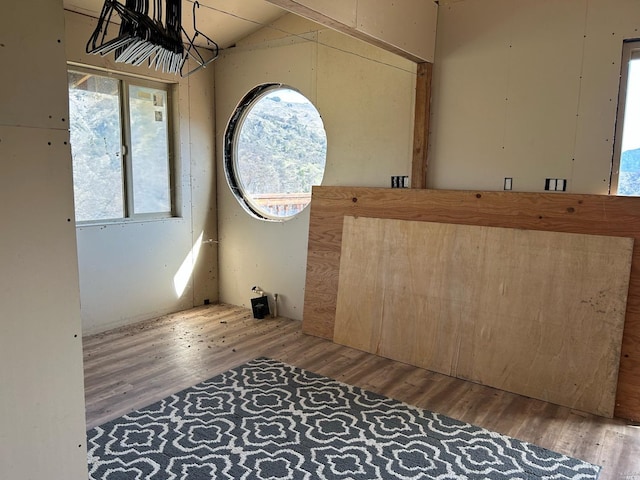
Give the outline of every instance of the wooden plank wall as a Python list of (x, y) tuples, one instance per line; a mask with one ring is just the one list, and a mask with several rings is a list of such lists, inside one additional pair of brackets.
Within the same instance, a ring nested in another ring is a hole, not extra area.
[(333, 340), (339, 274), (343, 219), (345, 215), (500, 227), (627, 237), (635, 238), (619, 372), (615, 416), (636, 421), (640, 420), (640, 198), (570, 194), (456, 191), (354, 187), (314, 187), (312, 196), (303, 325), (305, 333)]

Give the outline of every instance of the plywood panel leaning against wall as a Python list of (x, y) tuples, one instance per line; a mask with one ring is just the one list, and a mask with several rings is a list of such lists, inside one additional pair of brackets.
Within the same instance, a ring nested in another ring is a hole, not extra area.
[(346, 216), (344, 220), (334, 341), (346, 345), (442, 373), (607, 417), (613, 414), (633, 241), (627, 238), (438, 223), (352, 217)]
[(360, 217), (384, 218), (501, 227), (635, 238), (620, 361), (615, 416), (640, 421), (640, 198), (590, 195), (428, 190), (355, 187), (316, 187), (313, 191), (310, 215), (307, 274), (303, 322), (303, 332), (333, 340), (339, 274), (343, 221), (345, 215)]

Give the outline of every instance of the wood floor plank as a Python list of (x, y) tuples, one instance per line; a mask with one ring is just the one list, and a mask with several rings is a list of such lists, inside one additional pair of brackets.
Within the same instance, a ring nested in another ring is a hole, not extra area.
[(301, 323), (284, 318), (254, 320), (249, 309), (225, 305), (209, 305), (83, 338), (87, 429), (144, 406), (257, 357), (266, 356), (445, 415), (603, 466), (600, 480), (640, 479), (640, 428), (620, 419), (607, 419), (439, 374), (339, 345), (318, 337), (302, 334)]

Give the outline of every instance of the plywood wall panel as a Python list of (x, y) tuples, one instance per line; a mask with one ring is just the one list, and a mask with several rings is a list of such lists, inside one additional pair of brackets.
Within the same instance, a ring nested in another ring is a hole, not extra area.
[[(464, 355), (460, 356), (455, 375), (507, 390), (605, 416), (612, 416), (613, 412), (633, 240), (628, 238), (508, 229), (487, 229), (485, 249), (489, 267), (477, 273), (483, 278), (477, 289), (477, 307), (475, 328), (468, 331), (468, 338), (462, 341)], [(465, 229), (488, 228), (463, 226)]]
[[(472, 290), (458, 290), (454, 287), (442, 292), (442, 287), (463, 285), (462, 279), (475, 272), (473, 263), (462, 264), (462, 269), (447, 268), (440, 260), (454, 254), (453, 248), (459, 248), (460, 244), (438, 242), (439, 256), (422, 255), (421, 222), (402, 222), (380, 219), (356, 218), (347, 216), (344, 220), (344, 224), (334, 338), (335, 342), (445, 374), (451, 375), (455, 367), (461, 330), (465, 319), (469, 317), (470, 299), (462, 298)], [(438, 232), (450, 231), (451, 227), (443, 224), (432, 224)], [(434, 271), (446, 272), (446, 281)]]
[[(633, 254), (625, 326), (623, 336), (615, 415), (640, 421), (640, 198), (589, 195), (467, 191), (394, 189), (355, 187), (314, 187), (311, 209), (308, 268), (316, 268), (313, 264), (332, 254), (340, 256), (342, 237), (342, 219), (345, 215), (464, 224), (628, 237), (636, 239)], [(316, 297), (308, 274), (306, 285), (303, 324), (303, 332), (332, 339), (335, 319), (336, 297), (326, 294)], [(340, 263), (325, 264), (322, 277), (323, 293), (332, 289), (327, 283), (333, 283), (336, 294)], [(322, 251), (323, 257), (314, 256), (315, 251)]]
[[(308, 244), (307, 265), (304, 300), (305, 310), (307, 305), (313, 305), (313, 311), (316, 321), (309, 323), (302, 323), (306, 333), (332, 340), (333, 328), (333, 317), (335, 313), (335, 302), (338, 286), (338, 276), (340, 260), (340, 251), (332, 247), (341, 244), (342, 224), (342, 216), (337, 214), (321, 224), (311, 221)], [(303, 319), (307, 315), (303, 311)]]

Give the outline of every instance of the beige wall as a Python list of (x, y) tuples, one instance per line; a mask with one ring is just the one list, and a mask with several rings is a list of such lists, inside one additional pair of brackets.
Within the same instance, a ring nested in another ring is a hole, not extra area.
[[(375, 47), (288, 14), (278, 21), (273, 30), (266, 29), (240, 43), (237, 48), (226, 51), (216, 63), (216, 143), (221, 146), (226, 125), (238, 102), (255, 86), (267, 82), (282, 82), (299, 90), (312, 101), (321, 114), (328, 137), (327, 165), (322, 185), (390, 186), (390, 175), (409, 175), (411, 166), (415, 64)], [(280, 314), (295, 319), (302, 319), (309, 215), (308, 208), (294, 219), (284, 222), (264, 222), (250, 217), (239, 205), (226, 183), (223, 170), (222, 149), (217, 148), (220, 257), (220, 299), (227, 303), (250, 306), (251, 286), (258, 285), (270, 293), (279, 292)]]
[(3, 65), (0, 71), (0, 216), (2, 220), (0, 236), (0, 479), (19, 479), (82, 480), (87, 477), (79, 286), (76, 248), (68, 126), (68, 108), (64, 44), (64, 20), (61, 0), (38, 0), (34, 2), (15, 2), (0, 15), (0, 49)]
[(637, 38), (640, 2), (629, 0), (479, 0), (441, 2), (439, 10), (438, 37), (434, 70), (431, 147), (428, 177), (431, 188), (502, 190), (504, 177), (513, 177), (514, 191), (543, 191), (545, 178), (566, 178), (570, 192), (607, 194), (612, 156), (623, 38)]
[[(83, 328), (85, 334), (97, 332), (121, 325), (201, 305), (206, 298), (215, 303), (218, 298), (217, 271), (217, 243), (200, 244), (199, 240), (217, 239), (217, 226), (215, 200), (213, 70), (213, 65), (183, 79), (178, 76), (157, 74), (155, 70), (114, 63), (113, 54), (105, 57), (85, 54), (85, 45), (95, 25), (94, 19), (66, 11), (67, 59), (71, 62), (152, 77), (175, 85), (176, 140), (175, 157), (177, 168), (176, 182), (179, 218), (140, 222), (120, 222), (97, 225), (80, 225), (77, 229)], [(176, 291), (174, 281), (181, 268), (192, 271), (183, 291)], [(198, 250), (198, 257), (189, 254)]]

